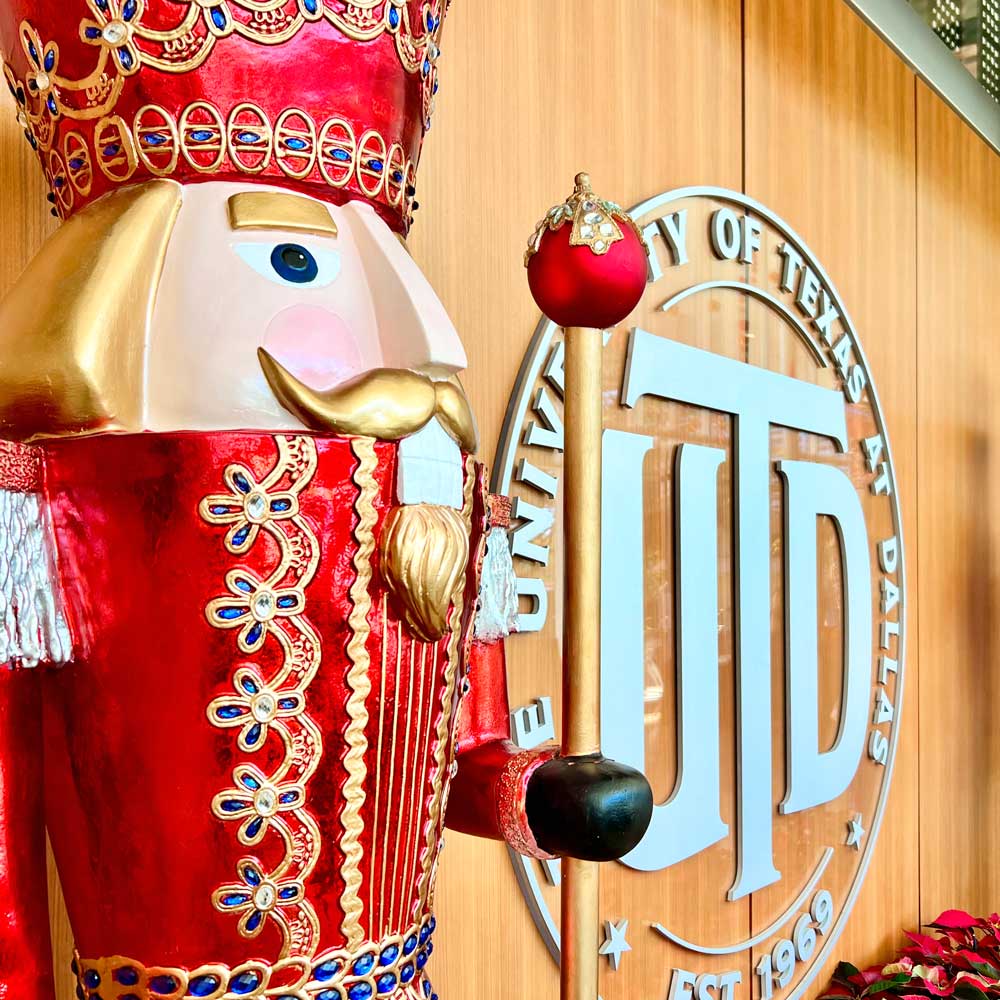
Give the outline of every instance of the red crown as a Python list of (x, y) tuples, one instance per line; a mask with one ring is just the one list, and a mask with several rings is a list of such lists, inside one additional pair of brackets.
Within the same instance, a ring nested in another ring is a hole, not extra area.
[(409, 225), (418, 157), (433, 107), (441, 25), (449, 0), (0, 0), (0, 34), (5, 56), (5, 74), (19, 106), (19, 117), (48, 177), (56, 210), (64, 218), (117, 186), (166, 176), (184, 183), (212, 180), (277, 183), (335, 203), (367, 198), (394, 229), (405, 232)]

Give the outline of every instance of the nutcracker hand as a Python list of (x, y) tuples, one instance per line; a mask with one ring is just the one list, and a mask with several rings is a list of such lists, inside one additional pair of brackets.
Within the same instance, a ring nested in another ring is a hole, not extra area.
[(652, 791), (646, 778), (638, 771), (598, 755), (556, 758), (540, 766), (530, 778), (526, 798), (527, 819), (538, 845), (549, 854), (602, 862), (619, 859), (639, 843), (650, 822), (653, 805)]

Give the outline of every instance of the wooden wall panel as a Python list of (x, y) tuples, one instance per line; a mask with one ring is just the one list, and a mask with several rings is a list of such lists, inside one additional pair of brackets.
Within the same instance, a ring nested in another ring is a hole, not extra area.
[[(409, 244), (464, 337), (470, 360), (465, 384), (479, 416), (484, 459), (492, 460), (507, 400), (538, 315), (528, 292), (522, 260), (527, 238), (545, 210), (570, 192), (576, 171), (589, 170), (597, 190), (627, 205), (669, 188), (698, 182), (739, 189), (741, 181), (741, 33), (739, 0), (633, 0), (614, 4), (601, 0), (517, 0), (501, 5), (465, 0), (453, 5), (444, 37), (438, 110), (424, 149), (417, 194), (421, 205)], [(433, 975), (435, 987), (445, 1000), (556, 997), (559, 979), (519, 893), (504, 847), (450, 833), (443, 861)], [(655, 949), (644, 948), (647, 959), (655, 961)]]
[(917, 93), (918, 124), (917, 139), (918, 338), (916, 343), (920, 461), (919, 470), (920, 642), (924, 672), (920, 691), (921, 855), (921, 915), (931, 921), (942, 909), (955, 906), (986, 914), (1000, 909), (1000, 862), (994, 842), (1000, 819), (1000, 737), (995, 712), (1000, 693), (1000, 527), (994, 513), (1000, 503), (1000, 416), (997, 305), (998, 252), (1000, 248), (1000, 159), (921, 83)]
[[(918, 915), (918, 783), (917, 520), (917, 447), (915, 409), (915, 228), (913, 214), (915, 183), (914, 76), (841, 0), (747, 0), (745, 22), (746, 95), (745, 118), (746, 193), (782, 216), (806, 241), (840, 292), (869, 361), (891, 439), (900, 492), (908, 560), (908, 632), (903, 719), (887, 813), (871, 866), (847, 927), (809, 989), (812, 994), (825, 985), (839, 957), (860, 964), (877, 961), (898, 943), (902, 927), (915, 926)], [(767, 925), (766, 893), (755, 903), (754, 926)]]

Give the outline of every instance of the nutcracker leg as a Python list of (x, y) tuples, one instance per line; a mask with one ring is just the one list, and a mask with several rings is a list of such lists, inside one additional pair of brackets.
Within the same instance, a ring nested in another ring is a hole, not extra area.
[[(573, 327), (565, 330), (565, 572), (562, 753), (566, 756), (597, 755), (600, 751), (600, 665), (601, 541), (603, 394), (602, 374), (603, 330)], [(598, 995), (599, 897), (599, 868), (598, 863), (564, 858), (561, 905), (562, 921), (561, 1000), (596, 1000)]]

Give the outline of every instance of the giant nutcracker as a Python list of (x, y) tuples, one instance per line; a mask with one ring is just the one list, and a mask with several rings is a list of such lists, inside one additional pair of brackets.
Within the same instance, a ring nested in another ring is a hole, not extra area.
[(426, 963), (433, 949), (435, 876), (445, 826), (508, 842), (526, 854), (605, 860), (625, 854), (643, 833), (652, 800), (642, 776), (595, 756), (560, 756), (554, 747), (522, 752), (510, 743), (502, 645), (514, 616), (504, 499), (486, 495), (472, 412), (457, 377), (466, 362), (456, 331), (403, 243), (414, 206), (416, 163), (433, 108), (444, 0), (1, 0), (0, 25), (6, 76), (22, 126), (45, 171), (61, 224), (0, 307), (0, 663), (0, 986), (3, 1000), (52, 997), (43, 829), (47, 824), (76, 940), (78, 997), (96, 1000), (267, 997), (283, 1000), (433, 999)]

